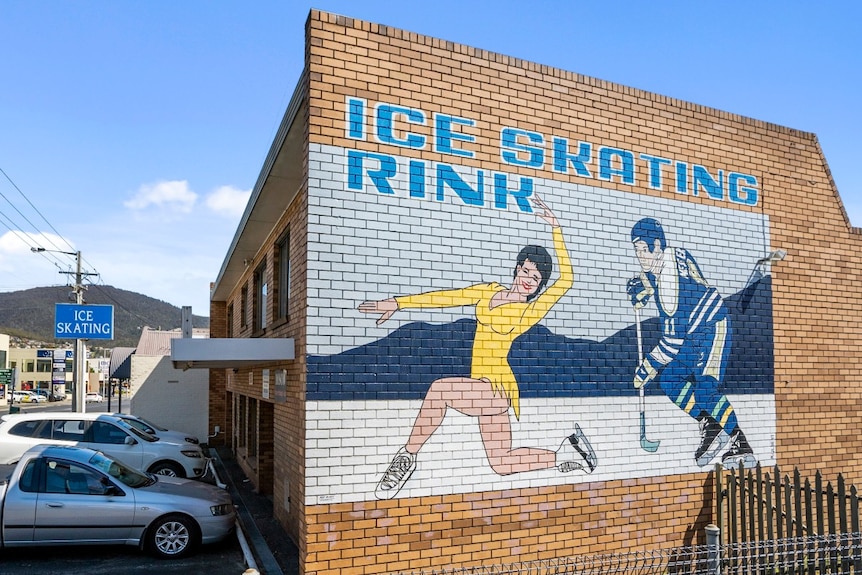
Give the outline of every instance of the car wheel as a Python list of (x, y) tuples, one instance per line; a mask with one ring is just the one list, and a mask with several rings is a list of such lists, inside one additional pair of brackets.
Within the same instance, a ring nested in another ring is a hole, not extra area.
[(160, 518), (152, 524), (148, 532), (148, 546), (150, 551), (159, 558), (166, 559), (178, 558), (186, 555), (193, 549), (197, 542), (198, 533), (197, 526), (192, 519), (184, 515), (172, 514)]
[(149, 470), (150, 473), (174, 477), (185, 478), (185, 474), (183, 469), (179, 464), (168, 461), (163, 461), (152, 466)]

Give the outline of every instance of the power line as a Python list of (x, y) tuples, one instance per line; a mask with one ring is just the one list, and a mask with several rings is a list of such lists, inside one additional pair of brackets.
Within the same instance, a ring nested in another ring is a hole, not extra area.
[[(30, 206), (42, 219), (55, 234), (65, 242), (70, 249), (74, 249), (35, 206), (5, 171), (0, 166), (0, 171), (13, 187)], [(0, 196), (32, 227), (34, 231), (46, 239), (54, 249), (64, 251), (47, 236), (43, 232), (39, 231), (38, 227), (34, 224), (0, 191)]]
[[(66, 250), (59, 246), (47, 235), (43, 232), (25, 215), (18, 208), (6, 195), (0, 192), (1, 197), (33, 228), (35, 235), (31, 236), (25, 232), (22, 236), (22, 226), (17, 226), (13, 220), (6, 214), (0, 211), (0, 216), (4, 217), (8, 223), (3, 222), (3, 225), (19, 238), (23, 243), (34, 251), (38, 251), (47, 260), (51, 262), (63, 273), (62, 266), (63, 261), (52, 252), (60, 252), (72, 255)], [(45, 222), (50, 229), (72, 252), (80, 253), (65, 238), (30, 200), (2, 167), (0, 167), (0, 172), (40, 218)], [(51, 246), (47, 248), (34, 239), (39, 235)], [(90, 263), (83, 260), (97, 274), (97, 270)], [(40, 251), (33, 248), (41, 248)]]

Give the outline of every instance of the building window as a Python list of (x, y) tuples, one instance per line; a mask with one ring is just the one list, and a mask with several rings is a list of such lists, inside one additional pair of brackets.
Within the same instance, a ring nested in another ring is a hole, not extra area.
[(264, 330), (267, 326), (267, 297), (268, 287), (266, 279), (266, 263), (264, 262), (255, 270), (254, 277), (254, 299), (253, 303), (254, 313), (254, 331)]
[(28, 361), (30, 360), (26, 361), (26, 366), (24, 371), (30, 373), (34, 372), (34, 361)]
[(38, 359), (36, 365), (36, 371), (39, 373), (52, 373), (52, 360), (46, 360)]
[(277, 262), (276, 289), (278, 301), (277, 304), (277, 315), (279, 319), (286, 319), (288, 316), (288, 309), (290, 297), (290, 274), (291, 270), (290, 253), (290, 235), (288, 231), (278, 243), (278, 257)]
[(247, 285), (244, 285), (241, 290), (240, 305), (240, 327), (243, 328), (247, 327), (248, 323), (247, 305), (248, 301), (248, 289)]
[(230, 303), (227, 308), (226, 329), (227, 332), (226, 335), (227, 338), (233, 338), (233, 331), (234, 309), (234, 304)]

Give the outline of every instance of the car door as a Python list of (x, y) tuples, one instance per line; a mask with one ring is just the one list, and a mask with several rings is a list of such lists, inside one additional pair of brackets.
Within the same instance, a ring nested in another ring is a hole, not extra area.
[(134, 492), (129, 488), (123, 488), (95, 469), (57, 458), (43, 458), (45, 481), (38, 497), (34, 521), (34, 541), (39, 544), (63, 544), (72, 542), (100, 544), (123, 543), (130, 536), (135, 513)]
[(40, 460), (36, 459), (27, 463), (18, 481), (10, 485), (5, 494), (3, 514), (3, 540), (7, 546), (15, 546), (32, 544), (34, 537), (35, 515), (38, 502), (38, 467)]
[(101, 451), (106, 454), (121, 461), (134, 468), (141, 469), (143, 464), (143, 448), (138, 440), (133, 437), (123, 429), (112, 422), (101, 420), (96, 420), (91, 422), (81, 445), (93, 449)]

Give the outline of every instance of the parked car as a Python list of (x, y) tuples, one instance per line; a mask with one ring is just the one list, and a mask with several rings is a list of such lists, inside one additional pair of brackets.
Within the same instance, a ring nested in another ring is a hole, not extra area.
[(16, 403), (31, 403), (31, 397), (27, 392), (17, 390), (12, 392), (12, 401)]
[(96, 392), (87, 392), (85, 396), (85, 402), (89, 403), (92, 402), (100, 402), (105, 401), (103, 397), (100, 393)]
[(131, 414), (114, 413), (113, 415), (119, 418), (125, 419), (129, 424), (148, 434), (153, 435), (166, 440), (178, 443), (187, 442), (195, 445), (200, 444), (200, 440), (195, 436), (178, 431), (171, 430), (160, 426), (142, 417)]
[(121, 460), (134, 467), (152, 473), (189, 478), (199, 478), (205, 473), (207, 461), (200, 446), (163, 440), (138, 430), (122, 419), (103, 413), (29, 412), (3, 415), (0, 419), (0, 464), (14, 463), (28, 449), (34, 445), (44, 443), (89, 447)]
[(65, 393), (61, 396), (49, 390), (45, 389), (37, 389), (32, 391), (36, 394), (45, 398), (49, 402), (62, 401), (60, 400), (65, 399)]
[(106, 454), (86, 448), (42, 444), (27, 450), (15, 466), (4, 466), (0, 480), (0, 533), (3, 547), (21, 547), (51, 545), (89, 545), (120, 544), (140, 546), (163, 558), (178, 558), (191, 552), (198, 544), (220, 542), (233, 532), (237, 514), (228, 492), (207, 483), (144, 473)]
[(42, 403), (47, 402), (47, 397), (40, 394), (35, 391), (29, 390), (24, 390), (19, 393), (26, 394), (29, 398), (29, 403)]

